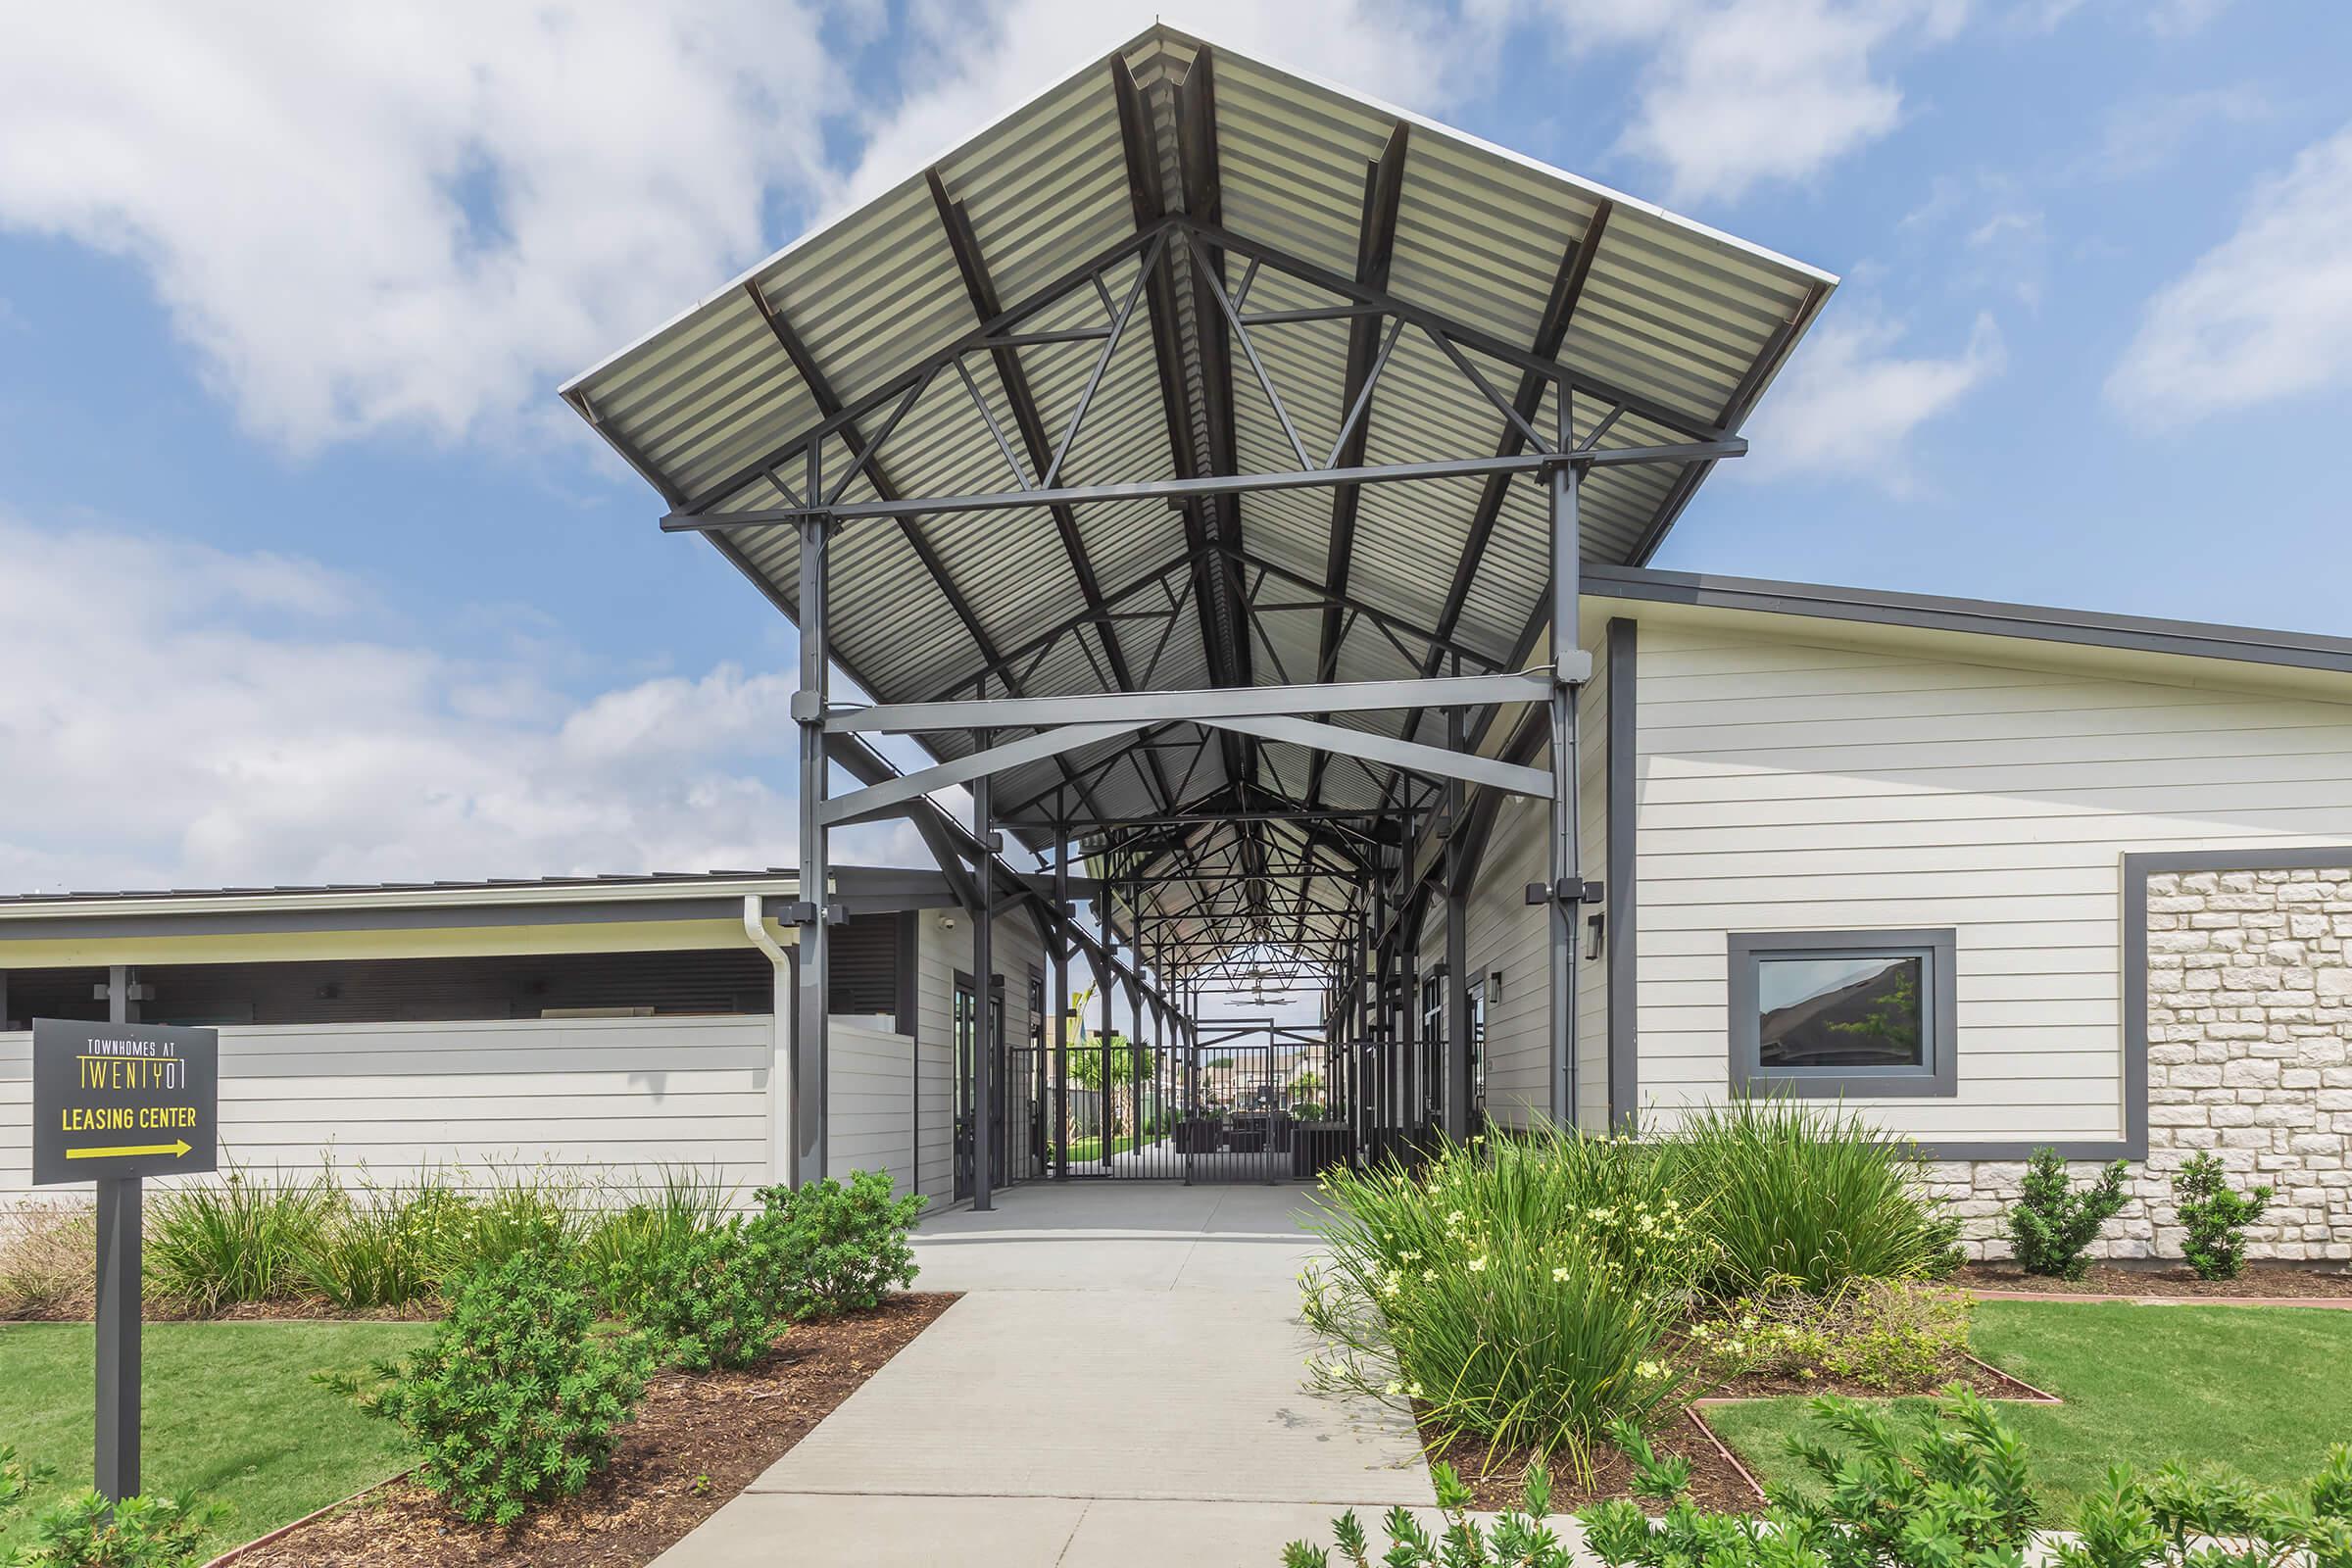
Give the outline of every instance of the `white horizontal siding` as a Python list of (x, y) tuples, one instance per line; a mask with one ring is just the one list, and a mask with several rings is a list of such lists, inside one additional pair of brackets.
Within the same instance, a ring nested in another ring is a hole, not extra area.
[(1981, 663), (1760, 638), (1690, 624), (1642, 624), (1639, 704), (1639, 1028), (1642, 1102), (1667, 1111), (1727, 1092), (1728, 937), (1732, 931), (1954, 927), (1961, 1088), (1956, 1100), (1854, 1102), (1886, 1126), (1944, 1141), (2115, 1140), (2122, 1132), (2121, 858), (2127, 852), (2352, 842), (2352, 706), (2011, 666), (1992, 638)]
[[(657, 1181), (663, 1165), (693, 1165), (748, 1194), (769, 1178), (771, 1029), (766, 1015), (222, 1027), (220, 1034), (220, 1112), (223, 1163), (303, 1175), (327, 1167), (387, 1181), (445, 1167), (480, 1182), (500, 1170), (542, 1168), (557, 1176), (627, 1187)], [(0, 1196), (22, 1197), (29, 1187), (29, 1033), (0, 1034)]]
[(914, 1190), (913, 1105), (916, 1040), (887, 1028), (882, 1020), (865, 1021), (839, 1015), (827, 1019), (827, 1173), (844, 1181), (857, 1170), (888, 1171), (900, 1196)]
[[(942, 926), (942, 911), (927, 910), (918, 915), (916, 1027), (918, 1072), (916, 1160), (918, 1190), (939, 1203), (951, 1200), (954, 1191), (953, 1146), (954, 1091), (954, 991), (956, 974), (972, 968), (972, 922), (966, 914), (953, 910), (954, 930)], [(1044, 969), (1043, 947), (1027, 913), (999, 916), (993, 930), (993, 968), (1004, 982), (1006, 1042), (1016, 1050), (1030, 1042), (1033, 1022), (1028, 1004), (1028, 978), (1032, 965)], [(1007, 1135), (1026, 1127), (1028, 1084), (1012, 1083), (1003, 1125)], [(1027, 1175), (1027, 1136), (1024, 1130), (1007, 1148), (1013, 1156), (1006, 1170), (1016, 1180)], [(1127, 1027), (1122, 996), (1119, 1028)]]

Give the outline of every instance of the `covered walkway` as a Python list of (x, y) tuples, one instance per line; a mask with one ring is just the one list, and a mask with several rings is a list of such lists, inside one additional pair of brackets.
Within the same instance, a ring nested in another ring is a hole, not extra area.
[[(911, 814), (971, 914), (972, 973), (996, 974), (995, 927), (1025, 915), (1055, 962), (1041, 1011), (1071, 1025), (1070, 952), (1089, 951), (1106, 1044), (1126, 1018), (1134, 1062), (1087, 1064), (1141, 1127), (1156, 1104), (1221, 1151), (1290, 1117), (1340, 1159), (1381, 1157), (1494, 1120), (1607, 1121), (1601, 1002), (1610, 893), (1594, 738), (1607, 651), (1579, 617), (1585, 569), (1644, 563), (1716, 465), (1745, 452), (1739, 430), (1836, 283), (1816, 270), (1401, 111), (1155, 24), (844, 218), (812, 231), (564, 387), (568, 402), (662, 497), (664, 529), (702, 535), (801, 629), (800, 853), (792, 1129), (802, 1178), (824, 1173), (833, 828)], [(999, 1152), (1027, 1127), (1052, 1128), (1051, 1173), (1071, 1174), (1073, 1072), (1063, 1051), (1031, 1087), (974, 1066), (1005, 1049), (964, 1050), (958, 1021), (956, 1194), (987, 1209)], [(1319, 1003), (1315, 1065), (1220, 1103), (1201, 1007), (1234, 995)], [(1515, 835), (1511, 870), (1484, 878), (1511, 961), (1470, 973), (1471, 894), (1489, 839)], [(871, 749), (871, 736), (901, 736), (929, 760), (903, 775)], [(943, 817), (937, 796), (969, 790), (972, 826)], [(1493, 1106), (1480, 1052), (1513, 1066)], [(1073, 919), (1075, 877), (1093, 883), (1091, 931)]]
[(772, 1469), (661, 1560), (662, 1568), (738, 1568), (775, 1564), (1117, 1565), (1274, 1563), (1285, 1541), (1322, 1533), (1337, 1508), (1435, 1501), (1414, 1433), (1396, 1411), (1302, 1393), (1301, 1361), (1311, 1348), (1297, 1316), (1297, 1274), (1314, 1246), (1299, 1226), (1313, 1200), (1305, 1188), (1033, 1185), (1003, 1194), (995, 1210), (937, 1215), (918, 1236), (922, 1287), (968, 1293)]

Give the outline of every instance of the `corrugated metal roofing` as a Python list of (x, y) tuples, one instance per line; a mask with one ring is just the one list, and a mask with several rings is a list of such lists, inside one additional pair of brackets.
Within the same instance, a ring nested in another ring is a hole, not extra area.
[[(1116, 77), (1122, 64), (1141, 94), (1161, 205), (1347, 278), (1358, 275), (1370, 169), (1403, 137), (1387, 291), (1496, 341), (1543, 353), (1544, 320), (1580, 265), (1584, 275), (1555, 362), (1629, 398), (1604, 446), (1661, 445), (1737, 427), (1836, 282), (1827, 274), (1396, 109), (1157, 26), (1025, 105), (856, 212), (811, 231), (564, 390), (674, 507), (722, 516), (785, 504), (760, 466), (838, 408), (877, 392), (972, 333), (990, 311), (1013, 308), (1135, 237), (1149, 193), (1132, 185)], [(1155, 500), (860, 520), (837, 531), (830, 575), (836, 662), (879, 701), (923, 701), (987, 691), (1034, 696), (1323, 679), (1395, 678), (1438, 668), (1432, 634), (1494, 668), (1519, 659), (1548, 572), (1544, 501), (1537, 484), (1472, 479), (1358, 487), (1349, 547), (1334, 562), (1335, 491), (1260, 492), (1180, 513)], [(1158, 345), (1139, 321), (1109, 361), (1059, 482), (1093, 484), (1298, 467), (1291, 438), (1240, 351), (1224, 385), (1196, 317), (1221, 309), (1194, 286), (1200, 256), (1178, 234), (1168, 247), (1177, 408), (1163, 395)], [(1369, 808), (1395, 797), (1388, 768), (1271, 743), (1209, 744), (1183, 725), (1148, 737), (1150, 756), (1111, 743), (998, 776), (1008, 826), (1043, 844), (1056, 815), (1139, 817), (1224, 800)], [(984, 351), (936, 376), (847, 497), (964, 495), (1017, 488), (1001, 435), (1035, 478), (1042, 466), (1005, 367)], [(1503, 418), (1428, 336), (1401, 330), (1369, 409), (1362, 460), (1373, 465), (1490, 455), (1512, 434)], [(1330, 319), (1256, 326), (1250, 336), (1302, 444), (1319, 466), (1345, 420), (1350, 323)], [(1585, 556), (1597, 564), (1645, 561), (1706, 466), (1592, 468), (1581, 490)], [(1051, 451), (1094, 371), (1097, 342), (1006, 350)], [(723, 547), (788, 613), (797, 613), (798, 536), (788, 525), (732, 531)], [(1023, 321), (1024, 333), (1097, 327), (1141, 276), (1128, 257), (1103, 277)], [(1322, 309), (1344, 300), (1271, 265), (1251, 272), (1248, 313)], [(1206, 103), (1214, 185), (1181, 154), (1180, 89)], [(1519, 388), (1520, 369), (1472, 348), (1464, 354), (1500, 396)], [(1589, 439), (1615, 400), (1580, 395), (1571, 429)], [(968, 275), (950, 234), (966, 218), (985, 278)], [(1301, 583), (1333, 588), (1343, 572), (1348, 609), (1327, 615)], [(1242, 554), (1228, 575), (1199, 566), (1203, 539)], [(845, 472), (856, 456), (841, 432), (821, 443), (825, 466)], [(967, 736), (927, 737), (943, 758), (971, 750)], [(1343, 719), (1396, 734), (1405, 714)], [(1230, 407), (1230, 458), (1220, 460), (1218, 407)], [(1549, 392), (1531, 422), (1549, 431), (1557, 416)], [(1415, 739), (1437, 740), (1444, 722), (1425, 713)], [(1220, 267), (1234, 287), (1245, 265), (1229, 254)]]

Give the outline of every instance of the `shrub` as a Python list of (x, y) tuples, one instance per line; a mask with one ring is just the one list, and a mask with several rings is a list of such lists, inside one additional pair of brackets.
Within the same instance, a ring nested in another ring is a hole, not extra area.
[(612, 1458), (618, 1427), (630, 1419), (644, 1386), (648, 1355), (636, 1337), (601, 1338), (595, 1332), (595, 1309), (560, 1264), (545, 1252), (525, 1249), (457, 1284), (449, 1314), (426, 1347), (403, 1363), (378, 1363), (371, 1387), (348, 1377), (322, 1376), (321, 1381), (357, 1397), (364, 1410), (400, 1423), (420, 1454), (416, 1476), (469, 1522), (511, 1525), (533, 1503), (577, 1493)]
[(2015, 1258), (2027, 1274), (2079, 1280), (2087, 1269), (2086, 1250), (2102, 1226), (2129, 1201), (2124, 1186), (2128, 1165), (2120, 1159), (2106, 1166), (2098, 1182), (2079, 1192), (2073, 1188), (2064, 1160), (2054, 1150), (2040, 1149), (2032, 1155), (2018, 1200), (2008, 1214)]
[(112, 1504), (95, 1491), (84, 1491), (36, 1515), (28, 1529), (29, 1540), (7, 1558), (10, 1568), (183, 1568), (207, 1560), (212, 1554), (202, 1544), (205, 1534), (226, 1517), (226, 1509), (218, 1502), (187, 1504), (162, 1495), (133, 1495)]
[(767, 1187), (757, 1192), (765, 1211), (752, 1225), (779, 1260), (781, 1295), (795, 1316), (823, 1315), (877, 1305), (891, 1286), (908, 1287), (917, 1273), (907, 1236), (928, 1200), (916, 1195), (894, 1200), (892, 1180), (886, 1172), (855, 1171), (847, 1187), (830, 1178), (801, 1188)]
[(783, 1270), (775, 1239), (758, 1226), (732, 1221), (675, 1242), (648, 1265), (636, 1293), (633, 1319), (679, 1365), (692, 1369), (748, 1367), (763, 1356), (790, 1320), (782, 1293)]
[(2317, 1477), (2293, 1494), (2264, 1490), (2218, 1470), (2189, 1471), (2170, 1465), (2145, 1482), (2127, 1466), (2111, 1471), (2104, 1489), (2085, 1502), (2074, 1539), (2056, 1542), (2052, 1555), (2057, 1568), (2215, 1568), (2230, 1564), (2267, 1565), (2309, 1564), (2313, 1568), (2339, 1568), (2352, 1561), (2352, 1446), (2336, 1445)]
[[(1365, 1531), (1352, 1509), (1334, 1520), (1334, 1534), (1343, 1562), (1356, 1568), (1368, 1568), (1376, 1560), (1387, 1568), (1473, 1568), (1477, 1565), (1507, 1564), (1517, 1568), (1571, 1568), (1576, 1559), (1544, 1523), (1550, 1505), (1548, 1477), (1541, 1466), (1530, 1466), (1522, 1507), (1503, 1511), (1490, 1528), (1471, 1517), (1472, 1495), (1451, 1466), (1441, 1462), (1431, 1464), (1432, 1481), (1445, 1527), (1434, 1540), (1407, 1508), (1392, 1507), (1382, 1521), (1391, 1545), (1375, 1560)], [(1283, 1568), (1330, 1568), (1330, 1550), (1296, 1541), (1284, 1548)]]
[(0, 1220), (0, 1318), (88, 1317), (94, 1308), (95, 1224), (91, 1209), (30, 1202), (12, 1206)]
[(732, 1199), (732, 1190), (724, 1183), (688, 1166), (664, 1167), (660, 1188), (650, 1200), (641, 1200), (608, 1211), (589, 1225), (580, 1245), (583, 1271), (605, 1308), (621, 1315), (632, 1315), (655, 1264), (673, 1250), (723, 1221)]
[[(2227, 1475), (2168, 1469), (2145, 1481), (2125, 1466), (2111, 1473), (2106, 1491), (2087, 1504), (2076, 1535), (2037, 1542), (2023, 1446), (1984, 1402), (1960, 1390), (1942, 1401), (1929, 1426), (1899, 1426), (1886, 1414), (1838, 1399), (1816, 1399), (1812, 1413), (1849, 1443), (1842, 1455), (1803, 1440), (1790, 1445), (1825, 1486), (1817, 1502), (1777, 1490), (1763, 1517), (1705, 1513), (1687, 1500), (1688, 1465), (1656, 1459), (1639, 1431), (1621, 1427), (1611, 1434), (1634, 1457), (1637, 1494), (1671, 1504), (1654, 1522), (1631, 1499), (1598, 1503), (1578, 1513), (1588, 1550), (1607, 1568), (2014, 1568), (2033, 1555), (2062, 1568), (2341, 1568), (2352, 1559), (2352, 1446), (2334, 1446), (2319, 1476), (2293, 1494), (2268, 1492)], [(1529, 1476), (1526, 1511), (1505, 1514), (1489, 1534), (1470, 1519), (1460, 1483), (1444, 1466), (1432, 1466), (1447, 1527), (1434, 1543), (1405, 1509), (1393, 1509), (1385, 1522), (1392, 1545), (1378, 1559), (1352, 1511), (1334, 1521), (1341, 1558), (1358, 1568), (1482, 1568), (1486, 1565), (1567, 1568), (1575, 1558), (1541, 1523), (1548, 1497), (1539, 1470)], [(1285, 1548), (1285, 1568), (1329, 1568), (1330, 1550), (1299, 1542)]]
[(297, 1295), (303, 1284), (301, 1262), (339, 1201), (339, 1194), (328, 1177), (261, 1179), (232, 1166), (220, 1180), (161, 1191), (147, 1219), (144, 1252), (146, 1278), (159, 1297), (195, 1315), (211, 1314), (228, 1306), (282, 1299)]
[(2192, 1153), (2173, 1179), (2180, 1222), (2187, 1230), (2183, 1257), (2202, 1279), (2232, 1279), (2241, 1272), (2244, 1260), (2244, 1229), (2266, 1211), (2274, 1189), (2260, 1184), (2244, 1196), (2229, 1188), (2222, 1160), (2208, 1152)]
[(1719, 1252), (1708, 1286), (1726, 1298), (1792, 1284), (1823, 1295), (1857, 1279), (1919, 1279), (1946, 1272), (1954, 1265), (1957, 1226), (1926, 1193), (1920, 1157), (1909, 1146), (1891, 1142), (1869, 1122), (1837, 1106), (1786, 1099), (1743, 1099), (1692, 1112), (1663, 1149), (1686, 1208), (1702, 1214)]
[(1826, 1298), (1784, 1292), (1737, 1301), (1720, 1321), (1699, 1323), (1692, 1332), (1708, 1369), (1726, 1377), (1748, 1373), (1803, 1379), (1832, 1375), (1886, 1392), (1922, 1391), (1951, 1376), (1968, 1347), (1975, 1299), (1965, 1292), (1943, 1287), (1881, 1281), (1853, 1282)]
[(1686, 1400), (1685, 1375), (1664, 1348), (1682, 1321), (1688, 1288), (1711, 1263), (1711, 1248), (1680, 1204), (1663, 1162), (1631, 1145), (1548, 1130), (1481, 1148), (1442, 1147), (1419, 1179), (1390, 1164), (1362, 1173), (1334, 1168), (1324, 1176), (1326, 1257), (1305, 1275), (1304, 1317), (1327, 1350), (1310, 1364), (1316, 1383), (1419, 1403), (1443, 1426), (1500, 1447), (1566, 1448), (1581, 1467), (1588, 1443), (1611, 1418), (1656, 1421)]
[(346, 1311), (396, 1309), (424, 1301), (434, 1294), (444, 1258), (470, 1213), (469, 1201), (437, 1174), (424, 1174), (414, 1184), (365, 1188), (360, 1195), (340, 1197), (310, 1243), (298, 1253), (297, 1268), (304, 1285), (331, 1305)]

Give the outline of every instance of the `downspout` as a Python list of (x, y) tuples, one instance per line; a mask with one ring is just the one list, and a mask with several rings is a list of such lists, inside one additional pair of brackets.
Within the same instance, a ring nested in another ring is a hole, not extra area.
[[(769, 1143), (771, 1172), (781, 1185), (798, 1187), (798, 1160), (791, 1155), (795, 1134), (795, 1043), (788, 1034), (794, 1028), (792, 1005), (794, 996), (790, 955), (767, 928), (761, 895), (746, 894), (743, 900), (743, 926), (749, 942), (769, 959), (774, 973), (771, 988), (771, 1086), (769, 1100), (771, 1117)], [(785, 1155), (778, 1158), (778, 1129), (783, 1129)], [(787, 1038), (779, 1041), (773, 1038), (777, 1029), (787, 1031)]]

